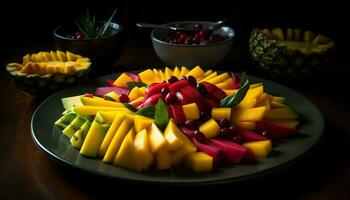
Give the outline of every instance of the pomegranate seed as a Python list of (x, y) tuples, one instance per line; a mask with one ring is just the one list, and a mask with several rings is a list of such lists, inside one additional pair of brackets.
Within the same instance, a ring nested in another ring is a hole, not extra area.
[(201, 142), (201, 143), (205, 141), (206, 138), (204, 134), (198, 130), (196, 130), (194, 134), (195, 139), (199, 142)]
[(198, 83), (197, 85), (197, 89), (201, 95), (205, 96), (208, 95), (207, 89), (206, 88), (202, 83)]
[(168, 78), (168, 83), (172, 84), (173, 83), (177, 82), (178, 80), (178, 78), (174, 76), (172, 76)]
[(219, 133), (218, 136), (220, 138), (224, 139), (228, 139), (232, 138), (232, 134), (231, 136), (229, 129), (226, 127), (224, 128), (222, 128)]
[(193, 42), (192, 37), (190, 36), (188, 36), (185, 41), (185, 44), (192, 44)]
[(198, 125), (196, 121), (194, 120), (187, 120), (184, 125), (185, 125), (186, 128), (194, 130), (194, 129), (198, 128)]
[(165, 103), (169, 105), (172, 104), (177, 104), (178, 102), (178, 100), (175, 93), (174, 92), (170, 92), (166, 95), (165, 99)]
[(243, 140), (241, 136), (239, 135), (237, 135), (233, 137), (233, 142), (236, 143), (240, 144), (243, 143)]
[(166, 95), (170, 92), (169, 88), (165, 87), (161, 90), (161, 93), (164, 98), (165, 96), (166, 98)]
[(189, 76), (187, 79), (189, 83), (192, 87), (196, 87), (197, 83), (196, 79), (192, 76)]
[(125, 103), (129, 102), (129, 97), (125, 94), (121, 94), (119, 98), (119, 100), (121, 103)]
[(230, 121), (226, 118), (222, 118), (219, 120), (219, 124), (221, 128), (223, 128), (228, 127), (226, 128), (230, 127)]
[(234, 135), (237, 135), (238, 133), (238, 128), (234, 126), (230, 126), (229, 129), (230, 133)]

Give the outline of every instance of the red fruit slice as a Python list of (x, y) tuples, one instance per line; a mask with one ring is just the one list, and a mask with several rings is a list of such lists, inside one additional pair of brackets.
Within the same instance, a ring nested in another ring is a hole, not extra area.
[(211, 107), (218, 107), (220, 101), (216, 98), (213, 96), (208, 96), (207, 98), (206, 96), (206, 101), (209, 103)]
[(120, 94), (118, 95), (124, 94), (128, 95), (130, 91), (130, 90), (126, 88), (122, 88), (113, 86), (114, 87), (100, 87), (96, 89), (95, 94), (95, 95), (99, 96), (103, 96), (108, 93), (113, 91), (118, 94)]
[(134, 82), (141, 82), (140, 77), (139, 78), (138, 74), (131, 73), (129, 72), (125, 72), (125, 74), (131, 78)]
[(226, 93), (215, 85), (207, 82), (202, 82), (202, 83), (206, 88), (209, 94), (209, 95), (213, 96), (219, 100), (220, 100), (227, 96)]
[(186, 120), (186, 118), (183, 111), (182, 106), (178, 105), (170, 105), (169, 107), (171, 111), (172, 115), (173, 118), (175, 123), (178, 124), (183, 124)]
[(190, 83), (186, 80), (180, 80), (170, 85), (169, 88), (170, 91), (177, 92), (179, 91), (186, 86), (190, 85), (188, 84)]
[(144, 107), (154, 105), (156, 105), (159, 99), (162, 98), (162, 95), (158, 93), (159, 94), (155, 94), (151, 96), (145, 100), (144, 101), (143, 105), (141, 106)]
[(194, 133), (195, 131), (188, 129), (184, 127), (180, 127), (181, 130), (184, 134), (185, 135), (189, 138), (193, 138), (195, 134)]
[(198, 141), (194, 138), (193, 137), (192, 141), (195, 146), (201, 151), (209, 155), (214, 158), (213, 159), (214, 163), (217, 164), (219, 163), (221, 159), (222, 151), (219, 147), (211, 145), (210, 145), (207, 143), (202, 143)]
[(282, 138), (287, 137), (291, 135), (294, 135), (298, 133), (298, 130), (293, 128), (285, 127), (285, 126), (274, 123), (264, 120), (256, 122), (256, 127), (257, 131), (261, 132), (266, 131), (267, 134), (265, 135), (269, 138)]
[(238, 134), (240, 135), (244, 142), (245, 142), (262, 141), (267, 140), (269, 139), (265, 137), (252, 131), (246, 130), (239, 130)]
[(176, 97), (177, 97), (181, 105), (190, 104), (188, 103), (193, 103), (194, 101), (194, 99), (190, 96), (189, 96), (182, 91), (176, 93)]
[(216, 139), (211, 139), (210, 142), (210, 144), (217, 147), (221, 149), (222, 153), (222, 157), (225, 161), (233, 163), (239, 163), (243, 161), (248, 159), (252, 159), (252, 157), (251, 153), (248, 148), (232, 142), (226, 140)]
[(162, 82), (164, 83), (160, 83), (154, 84), (148, 87), (146, 91), (145, 96), (144, 98), (146, 99), (155, 94), (160, 93), (162, 92), (160, 91), (164, 88), (169, 86), (170, 85), (166, 82)]
[[(187, 86), (183, 88), (180, 93), (184, 94), (185, 96), (190, 97), (192, 98), (192, 102), (190, 103), (194, 102), (196, 103), (200, 111), (203, 111), (211, 109), (213, 106), (212, 104), (207, 102), (203, 96), (199, 93), (199, 91), (194, 88), (190, 86)], [(216, 106), (218, 105), (216, 104), (215, 104)]]
[(113, 84), (115, 80), (106, 80), (106, 82), (107, 86), (114, 87), (115, 87)]
[(234, 85), (233, 83), (232, 89), (236, 89), (240, 88), (240, 83), (235, 83)]

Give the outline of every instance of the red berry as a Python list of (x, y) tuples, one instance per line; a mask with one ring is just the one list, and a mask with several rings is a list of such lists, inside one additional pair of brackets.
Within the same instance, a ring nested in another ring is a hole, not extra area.
[(184, 125), (185, 125), (186, 128), (193, 130), (198, 128), (198, 125), (196, 121), (192, 120), (187, 120)]
[(195, 88), (196, 87), (197, 83), (196, 79), (192, 76), (189, 76), (187, 79), (190, 85)]
[(192, 44), (193, 42), (192, 36), (187, 36), (186, 41), (185, 39), (185, 44)]
[(178, 78), (174, 76), (172, 76), (168, 78), (168, 83), (172, 84), (173, 83), (177, 82), (178, 80)]
[(126, 94), (122, 94), (119, 96), (119, 100), (121, 103), (125, 103), (129, 102), (129, 98)]
[(194, 136), (197, 141), (202, 143), (203, 142), (204, 142), (206, 138), (204, 134), (198, 130), (196, 132), (195, 130)]
[(209, 94), (208, 93), (206, 88), (202, 83), (198, 83), (200, 84), (197, 84), (197, 89), (201, 95), (205, 96)]
[(239, 135), (237, 135), (233, 137), (233, 142), (235, 143), (242, 144), (243, 142), (243, 138)]
[(221, 128), (225, 128), (226, 126), (228, 128), (230, 125), (230, 121), (226, 118), (222, 118), (219, 120), (219, 124)]
[(174, 92), (170, 92), (166, 95), (165, 99), (165, 103), (169, 105), (172, 104), (177, 104), (178, 102), (178, 100), (175, 93)]
[(168, 87), (164, 87), (161, 91), (162, 96), (165, 97), (166, 97), (166, 96), (170, 91)]

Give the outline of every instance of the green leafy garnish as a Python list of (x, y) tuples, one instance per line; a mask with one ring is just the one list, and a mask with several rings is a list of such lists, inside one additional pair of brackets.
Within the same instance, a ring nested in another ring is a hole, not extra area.
[(97, 27), (96, 24), (96, 17), (94, 16), (91, 17), (88, 9), (86, 16), (81, 16), (76, 22), (76, 24), (79, 30), (83, 33), (85, 38), (88, 39), (100, 39), (106, 36), (107, 31), (113, 18), (116, 13), (117, 9), (115, 9), (112, 14), (109, 18), (101, 27)]
[(142, 82), (127, 82), (127, 85), (129, 89), (131, 89), (135, 87), (147, 87), (147, 84), (146, 84)]
[(162, 100), (160, 99), (159, 99), (156, 105), (155, 109), (154, 120), (155, 118), (155, 123), (160, 129), (164, 129), (168, 123), (169, 117), (168, 111), (166, 106)]
[(244, 98), (249, 88), (249, 81), (247, 76), (245, 72), (243, 72), (240, 78), (240, 87), (233, 95), (225, 97), (225, 98), (220, 101), (220, 107), (233, 107), (239, 104)]
[(148, 106), (146, 107), (145, 107), (137, 111), (135, 114), (145, 116), (150, 118), (154, 118), (156, 108), (155, 110), (155, 106)]
[(129, 103), (125, 103), (123, 104), (124, 106), (125, 107), (132, 112), (137, 112), (138, 110), (138, 109)]

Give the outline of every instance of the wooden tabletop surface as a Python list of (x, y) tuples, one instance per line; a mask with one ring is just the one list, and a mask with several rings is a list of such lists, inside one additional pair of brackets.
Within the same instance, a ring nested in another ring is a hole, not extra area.
[[(348, 79), (350, 70), (348, 65), (341, 56), (335, 56), (331, 64), (321, 70), (307, 81), (298, 84), (292, 83), (286, 84), (305, 96), (318, 107), (323, 114), (326, 122), (324, 136), (314, 152), (305, 158), (287, 169), (261, 178), (237, 184), (206, 187), (174, 188), (124, 183), (81, 172), (64, 166), (52, 160), (39, 150), (32, 140), (30, 129), (30, 123), (33, 112), (42, 100), (33, 98), (24, 94), (16, 88), (3, 69), (0, 74), (1, 95), (0, 102), (1, 110), (0, 121), (1, 125), (0, 132), (0, 199), (60, 199), (64, 198), (75, 199), (91, 199), (112, 196), (116, 198), (123, 195), (141, 196), (145, 194), (149, 196), (160, 196), (159, 191), (165, 191), (172, 196), (182, 196), (189, 192), (194, 195), (227, 195), (239, 199), (269, 198), (286, 199), (350, 199), (350, 111), (349, 98)], [(128, 41), (122, 55), (117, 64), (119, 70), (126, 70), (158, 66), (163, 66), (154, 53), (149, 41)], [(255, 70), (253, 65), (241, 58), (241, 52), (234, 48), (229, 57), (218, 69), (235, 70), (244, 70), (253, 75), (260, 76), (259, 72)], [(135, 190), (132, 194), (126, 189)]]

